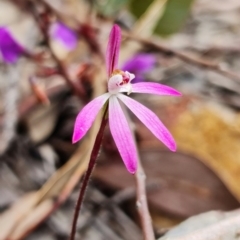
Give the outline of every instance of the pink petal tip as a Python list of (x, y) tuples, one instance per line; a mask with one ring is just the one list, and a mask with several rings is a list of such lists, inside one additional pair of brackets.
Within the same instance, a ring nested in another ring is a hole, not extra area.
[(175, 141), (173, 137), (166, 127), (163, 124), (157, 116), (157, 115), (150, 110), (138, 102), (122, 94), (119, 94), (118, 97), (139, 119), (154, 135), (172, 151), (176, 151), (176, 145)]
[(87, 132), (92, 125), (98, 113), (108, 99), (110, 95), (109, 93), (106, 93), (96, 98), (87, 104), (80, 112), (77, 117), (75, 122), (72, 140), (72, 143), (75, 143), (81, 139)]
[(137, 151), (129, 125), (125, 116), (118, 100), (116, 96), (111, 96), (110, 100), (109, 101), (109, 122), (110, 130), (117, 147), (123, 161), (128, 171), (132, 174), (136, 173), (137, 165)]

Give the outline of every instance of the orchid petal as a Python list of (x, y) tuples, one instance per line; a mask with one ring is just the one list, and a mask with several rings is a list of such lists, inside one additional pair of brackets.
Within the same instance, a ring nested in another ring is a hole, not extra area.
[(117, 68), (119, 55), (119, 51), (121, 42), (121, 30), (119, 26), (115, 24), (112, 29), (109, 36), (109, 39), (107, 47), (106, 58), (106, 63), (108, 76), (110, 77), (113, 71)]
[(80, 112), (77, 116), (74, 127), (72, 142), (75, 143), (81, 139), (86, 133), (89, 129), (93, 123), (98, 113), (103, 106), (106, 102), (110, 96), (109, 92), (104, 94), (96, 98), (87, 104)]
[(122, 101), (139, 119), (157, 138), (161, 141), (172, 151), (176, 151), (176, 144), (174, 139), (171, 134), (155, 114), (147, 108), (138, 102), (122, 94), (118, 94), (117, 97), (122, 100)]
[(168, 95), (177, 96), (181, 96), (181, 93), (174, 89), (168, 86), (152, 82), (141, 82), (133, 84), (132, 85), (132, 93), (145, 93), (161, 95)]
[(110, 98), (109, 103), (109, 122), (110, 130), (117, 147), (126, 167), (129, 172), (133, 174), (136, 171), (137, 167), (137, 152), (135, 144), (129, 125), (118, 100), (116, 96), (112, 95)]

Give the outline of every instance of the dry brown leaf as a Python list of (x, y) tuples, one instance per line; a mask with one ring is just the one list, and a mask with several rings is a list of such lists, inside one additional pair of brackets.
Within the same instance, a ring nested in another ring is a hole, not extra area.
[(54, 201), (50, 199), (49, 199), (42, 202), (36, 207), (21, 221), (10, 235), (7, 239), (12, 240), (18, 240), (23, 238), (23, 236), (27, 235), (28, 231), (32, 229), (47, 216), (50, 214), (53, 209), (54, 205)]
[[(208, 103), (191, 96), (185, 96), (174, 100), (167, 98), (161, 101), (158, 97), (152, 96), (146, 100), (141, 97), (141, 101), (143, 102), (153, 110), (167, 126), (177, 142), (178, 151), (194, 156), (201, 161), (208, 167), (217, 174), (217, 175), (236, 198), (240, 201), (240, 190), (239, 186), (240, 178), (240, 150), (239, 146), (240, 134), (240, 115), (229, 109), (221, 105), (209, 102)], [(140, 140), (140, 147), (146, 149), (153, 147), (163, 147), (156, 138), (153, 137), (152, 134), (137, 121), (139, 138)]]
[(6, 239), (12, 231), (14, 229), (15, 225), (19, 223), (20, 220), (30, 212), (31, 212), (34, 207), (36, 204), (39, 198), (39, 193), (35, 192), (31, 193), (29, 193), (25, 195), (14, 204), (11, 208), (0, 215), (0, 227), (1, 225), (0, 238), (1, 240)]
[[(238, 207), (239, 204), (230, 193), (216, 175), (197, 159), (191, 156), (180, 153), (173, 153), (166, 151), (162, 151), (150, 149), (148, 150), (140, 151), (140, 154), (147, 177), (147, 183), (151, 188), (151, 185), (156, 186), (153, 190), (148, 192), (148, 196), (150, 208), (170, 216), (181, 219), (203, 212), (215, 209), (230, 210)], [(120, 157), (112, 154), (112, 156), (110, 160), (101, 164), (101, 159), (99, 162), (98, 166), (95, 170), (94, 175), (97, 179), (104, 183), (104, 186), (107, 186), (114, 190), (124, 189), (135, 185), (133, 176), (128, 174)]]
[(179, 150), (186, 152), (195, 156), (198, 156), (200, 160), (215, 172), (233, 194), (240, 202), (240, 190), (239, 186), (240, 178), (240, 153), (239, 142), (240, 138), (239, 127), (239, 115), (232, 113), (230, 113), (221, 106), (212, 105), (196, 101), (188, 104), (183, 112), (179, 114), (171, 128), (171, 130), (177, 142)]
[(36, 110), (32, 112), (23, 117), (25, 118), (29, 128), (29, 133), (32, 140), (36, 143), (38, 143), (42, 141), (48, 137), (52, 132), (56, 124), (58, 114), (59, 110), (59, 103), (55, 102), (48, 106), (44, 105), (45, 106), (42, 105), (38, 106)]

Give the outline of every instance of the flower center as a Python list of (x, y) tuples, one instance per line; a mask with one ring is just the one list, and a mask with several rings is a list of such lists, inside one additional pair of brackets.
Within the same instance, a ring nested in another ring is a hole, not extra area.
[(115, 70), (114, 70), (108, 82), (108, 91), (112, 94), (116, 94), (120, 92), (127, 92), (129, 95), (131, 92), (131, 80), (135, 78), (135, 75), (128, 72), (124, 72), (121, 70), (117, 70), (119, 69)]
[(120, 74), (122, 77), (122, 82), (119, 83), (119, 86), (123, 86), (124, 84), (128, 84), (130, 81), (130, 75), (127, 71), (127, 73), (122, 71), (123, 70), (117, 70), (119, 69), (113, 71), (115, 72), (112, 73), (112, 77), (114, 75)]

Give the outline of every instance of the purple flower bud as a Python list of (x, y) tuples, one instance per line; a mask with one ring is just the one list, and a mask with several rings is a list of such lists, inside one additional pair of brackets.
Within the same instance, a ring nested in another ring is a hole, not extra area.
[(127, 61), (124, 64), (122, 68), (123, 70), (128, 71), (135, 74), (135, 79), (131, 82), (133, 83), (145, 81), (144, 74), (153, 69), (154, 66), (156, 62), (156, 57), (152, 54), (144, 53), (140, 53), (142, 54), (137, 54)]
[(19, 44), (17, 42), (12, 36), (8, 30), (4, 27), (0, 27), (0, 59), (1, 57), (3, 61), (7, 63), (14, 63), (18, 60), (20, 56), (24, 54), (25, 52), (24, 48)]
[(78, 40), (77, 35), (74, 31), (62, 23), (60, 22), (56, 22), (51, 25), (50, 30), (49, 32), (51, 37), (57, 41), (59, 41), (63, 46), (69, 50), (74, 50), (72, 49), (76, 48)]

